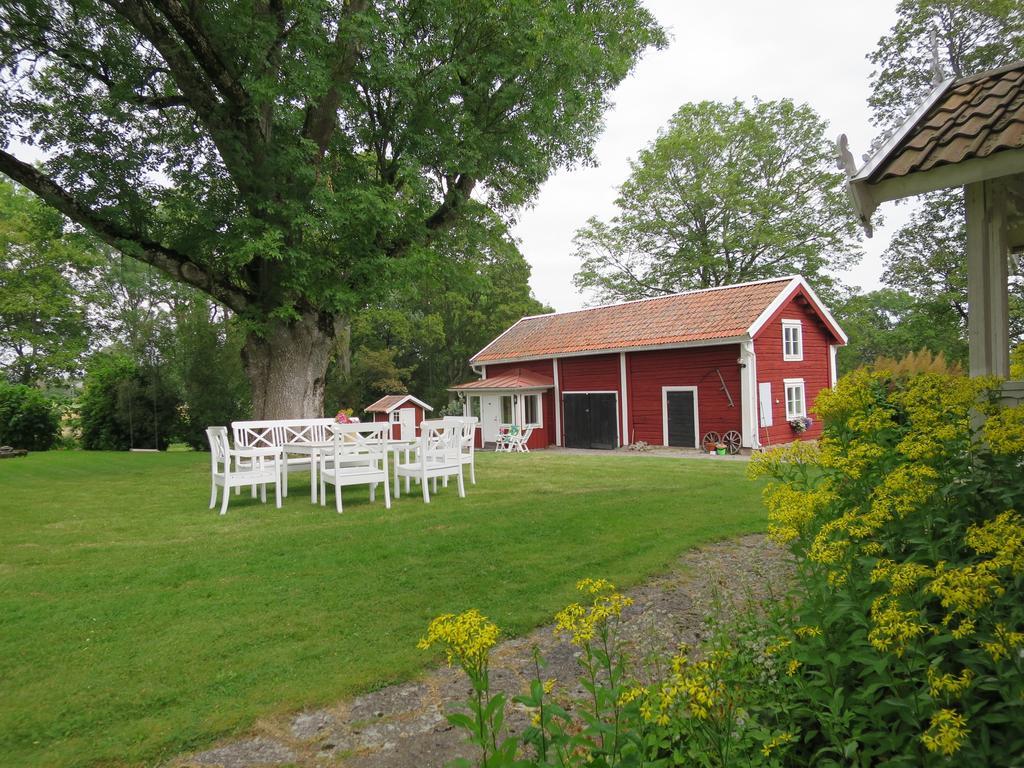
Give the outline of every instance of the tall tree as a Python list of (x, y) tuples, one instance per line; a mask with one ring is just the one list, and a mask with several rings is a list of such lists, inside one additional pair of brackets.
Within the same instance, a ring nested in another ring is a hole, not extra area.
[(826, 124), (810, 107), (783, 100), (727, 103), (707, 102), (683, 105), (657, 139), (638, 156), (616, 202), (620, 212), (608, 223), (592, 218), (576, 235), (577, 254), (583, 262), (574, 280), (578, 288), (592, 290), (606, 300), (630, 299), (796, 273), (808, 274), (828, 289), (834, 281), (831, 275), (860, 259), (859, 233), (843, 192), (843, 178), (834, 168), (832, 143), (826, 136)]
[(470, 357), (522, 316), (552, 311), (534, 298), (529, 285), (530, 268), (504, 223), (484, 206), (473, 204), (467, 207), (465, 226), (437, 240), (431, 249), (425, 249), (396, 265), (395, 274), (388, 280), (393, 287), (387, 299), (361, 313), (352, 327), (352, 370), (337, 393), (341, 405), (360, 408), (386, 392), (382, 390), (409, 391), (437, 407), (447, 402), (449, 385), (474, 377), (467, 363)]
[[(498, 210), (528, 201), (555, 167), (589, 160), (610, 90), (627, 75), (646, 46), (663, 44), (665, 35), (638, 0), (272, 0), (184, 3), (179, 0), (11, 0), (0, 5), (0, 123), (7, 148), (0, 151), (0, 169), (122, 252), (207, 293), (251, 325), (243, 353), (256, 417), (312, 415), (322, 408), (325, 371), (352, 314), (377, 291), (386, 264), (455, 225), (473, 193)], [(40, 145), (48, 157), (42, 169), (16, 157), (18, 141)]]
[(849, 296), (832, 307), (839, 322), (849, 336), (849, 344), (839, 349), (837, 362), (840, 376), (862, 365), (871, 364), (881, 357), (900, 360), (910, 353), (928, 350), (934, 354), (942, 354), (949, 363), (966, 364), (967, 348), (959, 317), (943, 301), (922, 299), (908, 292), (892, 288), (884, 288), (880, 290)]
[(33, 385), (51, 382), (80, 370), (80, 360), (89, 343), (86, 297), (82, 294), (79, 274), (97, 263), (98, 253), (90, 238), (66, 228), (64, 218), (33, 195), (0, 180), (0, 366), (12, 382)]

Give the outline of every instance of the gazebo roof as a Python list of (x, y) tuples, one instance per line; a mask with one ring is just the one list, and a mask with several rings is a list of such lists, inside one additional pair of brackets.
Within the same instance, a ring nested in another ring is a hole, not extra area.
[(840, 137), (840, 156), (849, 176), (849, 190), (862, 222), (870, 233), (870, 216), (881, 202), (1024, 172), (1024, 59), (1007, 66), (957, 79), (948, 79), (939, 84), (909, 117), (858, 170), (848, 149), (845, 135)]

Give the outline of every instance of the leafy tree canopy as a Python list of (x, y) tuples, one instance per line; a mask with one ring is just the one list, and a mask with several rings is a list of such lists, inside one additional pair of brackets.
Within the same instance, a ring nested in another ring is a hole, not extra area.
[(837, 359), (839, 374), (843, 375), (861, 366), (872, 364), (880, 358), (901, 359), (910, 353), (927, 350), (934, 354), (942, 354), (949, 363), (966, 364), (967, 346), (959, 319), (943, 301), (919, 298), (908, 292), (890, 287), (871, 292), (851, 295), (833, 307), (837, 319), (849, 336), (849, 344), (839, 349)]
[(39, 199), (14, 185), (0, 181), (0, 366), (11, 381), (23, 384), (51, 383), (79, 370), (80, 360), (89, 343), (86, 297), (82, 294), (82, 273), (95, 265), (99, 256), (93, 241), (81, 233), (66, 229), (63, 216), (43, 204)]
[[(664, 44), (664, 34), (638, 0), (266, 0), (254, 2), (183, 3), (178, 0), (13, 0), (0, 6), (0, 132), (0, 169), (119, 250), (203, 291), (248, 320), (253, 330), (245, 350), (257, 416), (316, 411), (322, 400), (324, 372), (348, 317), (378, 291), (389, 262), (453, 225), (473, 193), (499, 211), (527, 202), (556, 166), (588, 161), (610, 90), (627, 75), (646, 46)], [(13, 142), (38, 145), (48, 156), (41, 170), (17, 158)]]
[(577, 253), (583, 263), (575, 278), (576, 285), (606, 300), (630, 299), (797, 273), (810, 276), (827, 291), (836, 284), (832, 275), (860, 259), (857, 225), (843, 192), (843, 178), (834, 168), (832, 143), (826, 136), (826, 124), (810, 107), (783, 100), (727, 103), (707, 102), (683, 105), (657, 139), (638, 156), (616, 202), (620, 212), (608, 223), (593, 217), (576, 235)]

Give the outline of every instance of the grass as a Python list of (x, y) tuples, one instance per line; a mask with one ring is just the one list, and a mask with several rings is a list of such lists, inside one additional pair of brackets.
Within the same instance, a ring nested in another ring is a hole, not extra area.
[(307, 475), (292, 476), (291, 494), (280, 511), (243, 496), (233, 498), (227, 517), (208, 510), (208, 456), (194, 453), (136, 454), (62, 452), (0, 462), (0, 616), (0, 766), (148, 765), (247, 728), (259, 716), (313, 706), (413, 676), (438, 660), (414, 648), (429, 619), (440, 613), (477, 607), (513, 635), (545, 622), (572, 598), (575, 579), (602, 575), (625, 587), (665, 568), (684, 550), (700, 543), (762, 530), (766, 523), (756, 484), (744, 480), (744, 463), (560, 454), (479, 455), (477, 485), (460, 501), (453, 488), (439, 492), (428, 507), (414, 492), (385, 511), (381, 501), (371, 505), (365, 489), (345, 489), (345, 515), (309, 504)]

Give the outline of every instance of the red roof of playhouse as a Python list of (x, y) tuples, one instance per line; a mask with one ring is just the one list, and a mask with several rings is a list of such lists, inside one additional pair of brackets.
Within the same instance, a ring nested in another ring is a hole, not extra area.
[(477, 380), (453, 386), (448, 389), (460, 391), (475, 390), (506, 389), (544, 389), (554, 387), (553, 378), (516, 368), (486, 379)]
[(378, 412), (389, 413), (405, 404), (410, 402), (428, 411), (433, 411), (432, 407), (411, 395), (386, 395), (363, 410), (366, 412)]
[(704, 289), (569, 312), (524, 317), (470, 359), (474, 365), (558, 356), (573, 355), (735, 342), (754, 337), (767, 320), (791, 297), (801, 291), (838, 343), (844, 344), (848, 338), (802, 276), (792, 276), (721, 287)]

